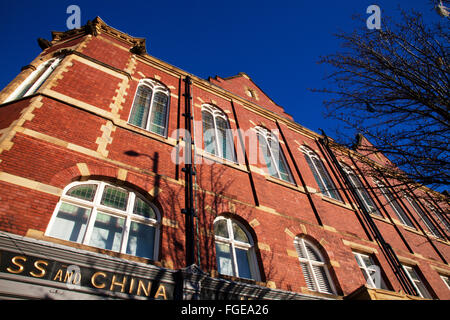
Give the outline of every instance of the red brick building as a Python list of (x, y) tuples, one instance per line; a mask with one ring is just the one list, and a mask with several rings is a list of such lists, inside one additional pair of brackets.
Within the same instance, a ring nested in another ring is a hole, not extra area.
[[(363, 174), (365, 164), (358, 161), (358, 149), (336, 152), (331, 140), (298, 124), (273, 101), (244, 72), (232, 77), (201, 79), (146, 53), (145, 40), (122, 33), (97, 18), (80, 29), (52, 33), (52, 41), (39, 40), (42, 51), (0, 94), (0, 296), (4, 298), (40, 298), (93, 299), (97, 298), (218, 299), (450, 299), (450, 254), (448, 206), (443, 196), (423, 187), (409, 194), (396, 192), (392, 181), (376, 181)], [(186, 101), (192, 116), (193, 204), (195, 211), (192, 228), (194, 265), (186, 268), (186, 231), (185, 180), (185, 146), (191, 144), (185, 132)], [(373, 165), (382, 165), (387, 159), (373, 155)], [(370, 143), (360, 136), (359, 144)]]

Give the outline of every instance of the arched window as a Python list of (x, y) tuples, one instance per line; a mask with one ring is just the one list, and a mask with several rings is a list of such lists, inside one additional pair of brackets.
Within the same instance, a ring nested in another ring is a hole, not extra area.
[(260, 150), (264, 157), (269, 174), (274, 177), (293, 183), (293, 179), (285, 158), (280, 146), (278, 139), (271, 132), (266, 129), (262, 127), (256, 127), (255, 129), (257, 133), (259, 144)]
[(157, 134), (166, 136), (167, 119), (169, 99), (170, 94), (168, 89), (160, 83), (150, 79), (140, 80), (136, 93), (130, 115), (128, 122), (139, 127)]
[(403, 224), (412, 228), (415, 228), (414, 225), (410, 219), (397, 200), (388, 188), (383, 185), (380, 181), (376, 180), (374, 180), (381, 192), (384, 196), (387, 201), (390, 205), (393, 210), (402, 223)]
[(340, 197), (334, 184), (332, 180), (319, 157), (315, 152), (310, 149), (306, 147), (302, 146), (301, 150), (304, 154), (307, 162), (322, 193), (323, 194), (331, 198), (341, 201), (341, 197)]
[(240, 223), (232, 219), (221, 216), (215, 219), (214, 226), (215, 240), (216, 256), (218, 271), (221, 274), (243, 278), (251, 279), (259, 281), (259, 275), (253, 241), (250, 235)]
[(231, 161), (236, 161), (233, 140), (228, 120), (224, 112), (222, 112), (219, 108), (206, 104), (202, 106), (202, 121), (203, 131), (204, 147), (206, 151), (212, 154)]
[(356, 191), (358, 197), (362, 203), (364, 207), (369, 213), (374, 214), (381, 216), (381, 215), (367, 191), (360, 180), (351, 168), (344, 164), (340, 163), (341, 166), (344, 171), (349, 179), (352, 186)]
[(310, 290), (324, 293), (335, 294), (336, 291), (330, 277), (329, 271), (325, 260), (319, 250), (309, 241), (303, 238), (296, 237), (294, 241), (301, 267), (308, 289)]
[(4, 101), (7, 102), (24, 97), (25, 97), (34, 93), (37, 91), (58, 65), (61, 61), (63, 57), (56, 57), (42, 63), (24, 80), (22, 84), (17, 87), (15, 91)]
[(438, 222), (441, 226), (445, 233), (445, 230), (447, 230), (447, 232), (450, 232), (450, 224), (447, 218), (432, 204), (429, 202), (426, 203), (427, 206), (434, 215), (438, 218)]
[(439, 238), (444, 239), (444, 238), (441, 234), (438, 229), (420, 206), (413, 198), (412, 196), (405, 196), (407, 200), (420, 218), (429, 230), (434, 236)]
[(141, 195), (126, 188), (120, 187), (101, 181), (74, 182), (66, 187), (47, 228), (46, 235), (57, 238), (113, 251), (156, 260), (158, 255), (159, 223), (159, 213), (155, 206), (149, 202)]

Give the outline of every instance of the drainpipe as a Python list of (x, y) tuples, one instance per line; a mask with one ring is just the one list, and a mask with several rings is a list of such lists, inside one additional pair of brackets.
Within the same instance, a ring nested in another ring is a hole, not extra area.
[(192, 134), (191, 121), (193, 118), (191, 114), (191, 101), (192, 99), (190, 90), (191, 88), (191, 78), (188, 76), (184, 79), (185, 85), (185, 93), (183, 94), (185, 102), (185, 111), (182, 115), (185, 119), (185, 127), (186, 133), (184, 138), (185, 146), (185, 167), (181, 169), (185, 175), (185, 208), (180, 211), (185, 215), (185, 252), (186, 256), (185, 259), (187, 267), (195, 263), (195, 248), (194, 219), (195, 213), (193, 187), (193, 177), (195, 173), (192, 167), (193, 160), (192, 157)]
[(408, 294), (417, 296), (418, 295), (415, 288), (402, 266), (398, 258), (390, 244), (385, 241), (379, 230), (362, 203), (347, 176), (344, 172), (337, 159), (330, 147), (328, 137), (322, 129), (320, 129), (324, 138), (318, 140), (324, 145), (325, 149), (343, 178), (348, 188), (357, 202), (363, 215), (363, 217), (366, 222), (376, 241), (393, 269), (394, 274), (399, 282), (403, 290)]

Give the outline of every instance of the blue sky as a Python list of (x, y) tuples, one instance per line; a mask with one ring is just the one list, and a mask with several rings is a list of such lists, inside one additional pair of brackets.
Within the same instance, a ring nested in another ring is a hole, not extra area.
[(321, 127), (332, 136), (333, 129), (338, 125), (335, 121), (323, 117), (323, 100), (327, 98), (321, 94), (311, 92), (308, 88), (322, 88), (328, 86), (324, 78), (327, 66), (316, 64), (320, 56), (335, 52), (339, 49), (339, 42), (334, 38), (333, 33), (367, 27), (364, 23), (353, 21), (351, 16), (358, 13), (366, 20), (366, 8), (373, 3), (382, 9), (381, 19), (386, 15), (398, 18), (398, 7), (418, 10), (431, 19), (439, 18), (432, 8), (431, 0), (346, 0), (286, 1), (246, 0), (208, 1), (199, 0), (145, 1), (105, 1), (101, 0), (91, 1), (72, 0), (68, 1), (19, 1), (0, 1), (0, 33), (2, 37), (0, 87), (4, 88), (20, 71), (21, 67), (30, 63), (40, 52), (36, 39), (40, 37), (51, 40), (51, 31), (67, 31), (66, 21), (69, 16), (66, 12), (68, 6), (74, 4), (81, 8), (81, 25), (99, 15), (107, 24), (133, 36), (146, 38), (148, 53), (195, 75), (204, 78), (217, 75), (227, 77), (244, 71), (278, 104), (294, 117), (295, 121), (314, 131)]

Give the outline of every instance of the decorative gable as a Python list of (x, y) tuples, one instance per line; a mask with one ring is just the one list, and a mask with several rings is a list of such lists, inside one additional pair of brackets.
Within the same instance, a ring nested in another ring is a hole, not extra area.
[(286, 113), (283, 108), (275, 103), (262, 89), (258, 87), (248, 75), (240, 71), (237, 75), (225, 78), (222, 78), (218, 76), (208, 78), (208, 81), (218, 86), (239, 96), (244, 99), (249, 101), (277, 114), (288, 119), (293, 120), (292, 116)]

